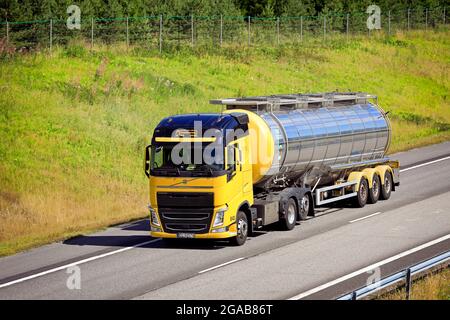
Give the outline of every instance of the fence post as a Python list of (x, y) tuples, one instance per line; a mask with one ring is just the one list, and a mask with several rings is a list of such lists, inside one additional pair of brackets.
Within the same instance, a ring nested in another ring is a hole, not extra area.
[(300, 19), (300, 41), (303, 42), (303, 16), (301, 16)]
[(94, 19), (92, 16), (91, 21), (91, 50), (93, 49), (94, 33)]
[(428, 9), (426, 9), (425, 12), (425, 27), (427, 31), (428, 28)]
[(277, 45), (281, 44), (280, 43), (280, 19), (281, 18), (277, 17)]
[(411, 282), (411, 270), (409, 267), (406, 271), (406, 281), (405, 285), (406, 299), (409, 300), (410, 300)]
[(248, 45), (249, 47), (251, 42), (250, 29), (250, 19), (251, 19), (249, 15), (248, 17)]
[(162, 53), (162, 33), (163, 19), (161, 14), (160, 16), (160, 20), (159, 37), (159, 52)]
[(446, 9), (444, 6), (443, 13), (443, 21), (445, 27), (446, 21)]
[(194, 46), (194, 19), (192, 13), (191, 16), (191, 45)]
[(388, 14), (388, 35), (392, 34), (391, 33), (391, 12), (389, 9)]
[(127, 15), (126, 22), (126, 39), (127, 51), (129, 47), (129, 18)]
[(407, 29), (409, 32), (410, 28), (410, 8), (408, 8), (407, 13)]
[(8, 46), (9, 44), (9, 23), (10, 22), (6, 21), (6, 42)]
[(349, 13), (347, 13), (346, 16), (346, 36), (348, 42), (349, 34)]
[(325, 33), (323, 33), (324, 39), (325, 41), (326, 37), (326, 16), (324, 16), (323, 32)]
[(220, 19), (220, 46), (222, 46), (223, 38), (223, 17), (221, 14)]
[(52, 52), (52, 48), (53, 36), (53, 23), (51, 18), (50, 21), (50, 25), (49, 36), (50, 52)]

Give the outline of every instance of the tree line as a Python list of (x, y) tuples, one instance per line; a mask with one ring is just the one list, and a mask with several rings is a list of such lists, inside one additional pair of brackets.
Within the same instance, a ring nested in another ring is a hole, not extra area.
[(384, 11), (390, 10), (395, 11), (407, 10), (409, 8), (421, 10), (443, 7), (449, 7), (450, 0), (322, 0), (0, 0), (0, 21), (29, 21), (55, 19), (66, 19), (68, 15), (66, 11), (68, 6), (74, 4), (79, 6), (84, 18), (98, 17), (103, 18), (156, 16), (161, 14), (167, 16), (187, 16), (191, 15), (202, 16), (241, 16), (264, 17), (287, 17), (312, 16), (345, 13), (364, 12), (369, 5), (376, 4)]

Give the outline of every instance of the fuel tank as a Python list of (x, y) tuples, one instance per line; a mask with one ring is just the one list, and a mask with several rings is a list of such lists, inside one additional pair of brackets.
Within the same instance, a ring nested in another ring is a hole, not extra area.
[(347, 170), (362, 162), (383, 159), (389, 146), (391, 137), (391, 129), (388, 117), (380, 107), (370, 102), (354, 104), (313, 108), (302, 108), (287, 110), (265, 110), (261, 111), (235, 108), (229, 111), (246, 113), (250, 119), (248, 124), (253, 148), (251, 152), (254, 186), (264, 185), (268, 181), (281, 176), (291, 179), (297, 179), (306, 173), (315, 171), (326, 172), (331, 168), (337, 168), (341, 166)]

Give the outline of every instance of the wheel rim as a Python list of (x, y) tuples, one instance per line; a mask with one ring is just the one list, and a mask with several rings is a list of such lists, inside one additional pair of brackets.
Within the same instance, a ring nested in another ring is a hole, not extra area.
[(366, 184), (361, 182), (360, 187), (360, 196), (363, 201), (367, 198), (367, 191)]
[(301, 204), (301, 209), (302, 213), (308, 213), (309, 211), (309, 198), (306, 194), (302, 199)]
[(385, 187), (385, 192), (388, 193), (390, 192), (391, 188), (391, 183), (389, 177), (389, 175), (386, 175), (384, 187)]
[(379, 180), (376, 178), (373, 179), (372, 192), (375, 198), (377, 198), (379, 193)]
[(247, 222), (243, 219), (239, 219), (238, 224), (238, 236), (240, 239), (244, 239), (247, 236), (248, 228)]
[(294, 203), (290, 203), (289, 205), (287, 219), (289, 224), (293, 224), (295, 222), (296, 210), (295, 205)]

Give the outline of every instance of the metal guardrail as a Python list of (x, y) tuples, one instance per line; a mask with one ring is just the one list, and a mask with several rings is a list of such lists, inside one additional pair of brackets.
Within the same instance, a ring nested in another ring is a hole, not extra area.
[(395, 284), (402, 281), (405, 281), (406, 297), (408, 300), (410, 296), (412, 277), (414, 275), (430, 269), (435, 266), (443, 263), (450, 260), (450, 250), (444, 253), (415, 265), (399, 272), (382, 279), (379, 281), (356, 290), (338, 298), (337, 300), (356, 300), (365, 297), (374, 293), (382, 289)]

